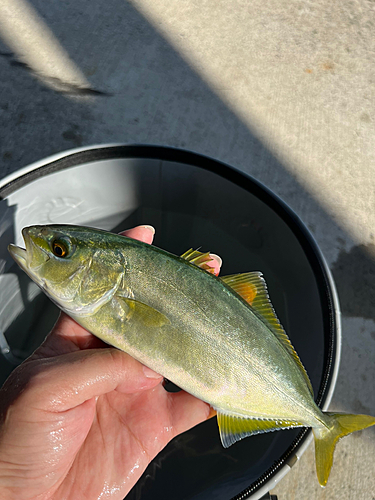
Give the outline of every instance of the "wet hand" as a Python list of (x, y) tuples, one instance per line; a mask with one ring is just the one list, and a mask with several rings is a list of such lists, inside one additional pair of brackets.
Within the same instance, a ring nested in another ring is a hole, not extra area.
[[(213, 415), (208, 405), (184, 392), (170, 394), (163, 389), (161, 376), (145, 367), (125, 353), (108, 346), (81, 327), (65, 314), (61, 314), (60, 319), (41, 347), (13, 372), (0, 391), (0, 497), (5, 500), (92, 499), (102, 498), (123, 499), (140, 477), (148, 464), (172, 438)], [(122, 233), (128, 236), (152, 244), (153, 228), (141, 226)], [(215, 255), (212, 264), (218, 274), (221, 262)]]

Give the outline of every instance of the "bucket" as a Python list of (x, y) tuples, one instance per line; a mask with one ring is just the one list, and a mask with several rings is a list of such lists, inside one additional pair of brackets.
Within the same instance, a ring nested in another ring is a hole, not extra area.
[[(12, 242), (22, 246), (21, 228), (30, 225), (60, 223), (91, 226), (115, 232), (141, 224), (152, 224), (156, 229), (154, 245), (179, 255), (192, 247), (219, 254), (223, 258), (222, 275), (251, 271), (261, 271), (264, 275), (275, 310), (311, 379), (317, 404), (325, 410), (331, 399), (338, 372), (341, 336), (338, 300), (331, 275), (322, 254), (306, 228), (295, 214), (273, 193), (254, 179), (227, 165), (196, 153), (173, 148), (144, 145), (106, 145), (72, 150), (35, 163), (3, 179), (0, 183), (0, 381), (1, 385), (10, 371), (40, 344), (53, 325), (59, 311), (14, 263), (7, 251), (7, 245)], [(166, 498), (170, 500), (204, 500), (211, 498), (222, 500), (258, 499), (271, 490), (290, 469), (306, 448), (312, 437), (310, 429), (294, 429), (258, 435), (245, 439), (226, 449), (221, 446), (215, 417), (176, 438), (153, 460), (126, 500)]]

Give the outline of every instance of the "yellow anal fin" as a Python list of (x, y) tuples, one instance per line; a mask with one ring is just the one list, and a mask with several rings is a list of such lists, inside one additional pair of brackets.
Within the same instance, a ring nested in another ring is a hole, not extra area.
[(262, 320), (272, 331), (284, 347), (294, 360), (305, 378), (307, 385), (313, 396), (313, 389), (309, 378), (301, 362), (299, 357), (277, 317), (269, 298), (266, 283), (260, 272), (251, 272), (247, 273), (222, 277), (221, 279), (248, 302)]
[(214, 268), (207, 263), (213, 260), (209, 252), (203, 253), (192, 249), (189, 249), (180, 257), (195, 265), (207, 271), (212, 274), (214, 274)]
[(116, 302), (116, 308), (118, 311), (119, 318), (123, 321), (133, 321), (138, 323), (147, 327), (154, 327), (159, 328), (170, 323), (169, 319), (165, 315), (148, 305), (136, 300), (117, 295), (114, 298)]
[(328, 429), (323, 427), (319, 428), (313, 428), (313, 432), (315, 440), (315, 451), (316, 469), (319, 482), (321, 486), (325, 487), (329, 476), (333, 461), (333, 455), (335, 447), (339, 439), (353, 432), (375, 425), (375, 417), (364, 415), (345, 414), (339, 413), (328, 412), (324, 414), (329, 416), (333, 425)]
[(274, 420), (258, 419), (244, 418), (222, 413), (218, 410), (217, 417), (221, 441), (224, 448), (227, 448), (236, 442), (246, 437), (256, 434), (270, 432), (278, 430), (299, 427), (303, 427), (302, 424), (288, 420)]
[(263, 283), (258, 279), (261, 277), (261, 273), (257, 272), (251, 272), (245, 273), (232, 275), (228, 275), (220, 278), (226, 285), (230, 287), (247, 302), (252, 305), (255, 298), (258, 292), (258, 288), (260, 291)]

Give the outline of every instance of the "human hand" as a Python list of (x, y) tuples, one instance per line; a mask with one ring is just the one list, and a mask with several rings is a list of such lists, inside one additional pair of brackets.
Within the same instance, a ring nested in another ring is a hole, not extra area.
[[(0, 498), (4, 500), (95, 499), (123, 499), (140, 477), (150, 461), (161, 451), (172, 438), (215, 414), (207, 404), (184, 392), (167, 393), (161, 384), (163, 377), (150, 370), (122, 351), (109, 347), (80, 326), (65, 314), (61, 314), (59, 320), (41, 347), (12, 373), (0, 391)], [(122, 233), (128, 236), (152, 244), (154, 230), (141, 226)], [(219, 272), (220, 262), (214, 259), (215, 275)]]

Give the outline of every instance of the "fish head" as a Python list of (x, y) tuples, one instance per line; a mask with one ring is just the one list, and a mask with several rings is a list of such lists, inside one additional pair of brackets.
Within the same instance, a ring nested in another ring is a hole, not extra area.
[(22, 233), (25, 244), (25, 249), (12, 244), (8, 248), (10, 254), (23, 271), (49, 296), (53, 302), (70, 315), (89, 315), (100, 305), (111, 299), (123, 279), (125, 271), (124, 259), (116, 249), (109, 248), (105, 238), (105, 233), (75, 226), (31, 226), (23, 229)]

